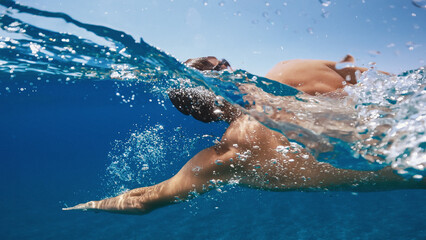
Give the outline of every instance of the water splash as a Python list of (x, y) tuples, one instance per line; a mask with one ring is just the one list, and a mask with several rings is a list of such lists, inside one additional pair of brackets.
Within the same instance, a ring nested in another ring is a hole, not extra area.
[[(166, 53), (145, 43), (142, 39), (138, 41), (126, 33), (108, 28), (80, 22), (63, 13), (57, 13), (39, 10), (5, 0), (0, 2), (7, 9), (0, 17), (0, 53), (2, 57), (0, 64), (0, 73), (4, 85), (10, 84), (0, 90), (0, 94), (8, 94), (8, 92), (36, 88), (38, 84), (16, 83), (13, 79), (52, 79), (56, 81), (63, 79), (69, 83), (91, 79), (98, 81), (108, 80), (123, 84), (136, 84), (142, 82), (151, 86), (150, 93), (166, 96), (168, 88), (201, 85), (227, 100), (271, 129), (278, 131), (315, 152), (327, 151), (338, 145), (344, 144), (355, 154), (373, 161), (390, 164), (401, 172), (422, 171), (426, 162), (424, 131), (425, 122), (424, 101), (425, 92), (424, 85), (425, 74), (423, 69), (398, 77), (384, 76), (370, 70), (361, 76), (359, 84), (345, 89), (349, 97), (336, 99), (325, 96), (313, 97), (302, 94), (294, 88), (254, 75), (242, 70), (204, 73), (188, 68)], [(21, 20), (22, 13), (34, 18), (61, 19), (75, 29), (77, 33), (60, 33), (42, 28)], [(128, 169), (124, 163), (117, 163), (116, 168), (124, 171), (120, 176), (125, 180), (134, 179), (135, 175), (124, 173)], [(137, 133), (134, 139), (126, 145), (137, 144)], [(26, 78), (17, 78), (20, 74)]]
[(426, 0), (412, 0), (413, 5), (419, 8), (426, 8)]
[(423, 67), (414, 71), (410, 71), (400, 76), (387, 76), (371, 71), (365, 73), (356, 86), (347, 86), (346, 90), (354, 101), (357, 115), (357, 131), (360, 135), (360, 139), (352, 146), (356, 152), (361, 154), (368, 159), (390, 164), (402, 174), (412, 175), (419, 172), (423, 172), (426, 162), (426, 75)]

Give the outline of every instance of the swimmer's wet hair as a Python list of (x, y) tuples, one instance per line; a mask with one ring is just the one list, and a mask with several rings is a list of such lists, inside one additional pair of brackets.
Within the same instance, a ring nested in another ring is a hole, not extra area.
[[(231, 121), (232, 119), (222, 119), (224, 109), (228, 113), (230, 118), (236, 117), (240, 115), (240, 111), (228, 102), (217, 96), (212, 92), (202, 87), (195, 87), (193, 88), (171, 89), (168, 94), (171, 101), (178, 110), (186, 115), (191, 115), (196, 119), (205, 122), (210, 122), (222, 120)], [(203, 57), (185, 60), (185, 65), (195, 68), (201, 71), (212, 70), (221, 70), (222, 66), (230, 67), (229, 63), (223, 59), (220, 61), (215, 57), (210, 56), (206, 57)], [(214, 59), (218, 61), (218, 65), (214, 65), (210, 60)]]
[(215, 65), (210, 62), (209, 59), (210, 58), (214, 58), (210, 56), (208, 57), (204, 57), (189, 59), (183, 63), (186, 65), (194, 68), (195, 68), (201, 71), (212, 70), (214, 69)]
[(171, 101), (178, 110), (186, 115), (191, 115), (196, 119), (205, 122), (219, 121), (221, 117), (217, 113), (222, 110), (216, 105), (216, 95), (202, 87), (197, 87), (193, 88), (171, 89), (168, 95)]
[(193, 116), (194, 118), (203, 122), (211, 122), (223, 120), (226, 121), (232, 121), (237, 117), (241, 115), (241, 113), (237, 108), (227, 101), (217, 96), (213, 93), (203, 87), (194, 87), (196, 88), (191, 88), (173, 89), (169, 91), (169, 97), (171, 101), (178, 110), (184, 114), (187, 115)]

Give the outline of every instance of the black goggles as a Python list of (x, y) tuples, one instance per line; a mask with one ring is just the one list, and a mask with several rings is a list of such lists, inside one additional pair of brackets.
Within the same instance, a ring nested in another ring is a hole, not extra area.
[(213, 70), (218, 71), (228, 68), (231, 68), (232, 71), (232, 69), (228, 61), (224, 59), (222, 59), (213, 69)]

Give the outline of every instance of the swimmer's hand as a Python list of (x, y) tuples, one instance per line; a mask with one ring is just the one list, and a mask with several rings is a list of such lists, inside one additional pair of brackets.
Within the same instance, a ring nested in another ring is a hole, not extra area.
[(62, 208), (62, 210), (66, 211), (73, 210), (79, 210), (83, 211), (94, 210), (99, 210), (96, 207), (96, 201), (90, 201), (90, 202), (79, 204), (75, 206), (71, 207)]
[(118, 196), (97, 201), (90, 201), (86, 203), (79, 204), (75, 206), (71, 207), (61, 208), (65, 211), (73, 210), (103, 212), (109, 212), (127, 214), (145, 214), (147, 213), (156, 207), (160, 206), (163, 204), (161, 200), (159, 200), (159, 195), (152, 191), (158, 189), (155, 187), (146, 187), (134, 189)]

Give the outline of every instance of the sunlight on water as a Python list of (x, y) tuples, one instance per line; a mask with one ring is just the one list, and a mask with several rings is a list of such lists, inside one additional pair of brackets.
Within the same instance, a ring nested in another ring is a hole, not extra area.
[[(23, 6), (10, 1), (0, 3), (7, 8), (0, 17), (0, 53), (2, 57), (0, 64), (0, 73), (4, 87), (0, 90), (0, 94), (6, 95), (12, 91), (22, 92), (28, 94), (36, 94), (38, 82), (67, 83), (90, 80), (95, 81), (109, 80), (117, 82), (117, 89), (122, 84), (148, 83), (150, 94), (166, 96), (170, 88), (193, 86), (201, 85), (216, 93), (268, 127), (282, 133), (291, 139), (302, 144), (315, 153), (330, 151), (338, 145), (348, 148), (356, 158), (360, 156), (372, 162), (391, 165), (401, 173), (410, 176), (423, 176), (426, 159), (426, 137), (425, 133), (426, 119), (425, 104), (426, 100), (425, 77), (424, 68), (409, 72), (399, 76), (387, 76), (371, 70), (361, 75), (357, 85), (345, 87), (348, 96), (331, 97), (327, 96), (312, 97), (300, 93), (295, 89), (249, 73), (244, 70), (202, 73), (186, 67), (171, 56), (147, 44), (141, 38), (138, 42), (129, 34), (104, 27), (82, 23), (65, 14), (43, 11)], [(112, 162), (108, 169), (112, 180), (117, 187), (117, 191), (127, 188), (122, 182), (135, 182), (139, 184), (148, 179), (146, 174), (161, 172), (166, 163), (164, 149), (170, 146), (170, 140), (165, 141), (160, 133), (164, 130), (160, 124), (140, 132), (134, 132), (126, 142), (117, 142), (110, 156)], [(67, 21), (68, 29), (78, 29), (73, 32), (62, 33), (30, 24), (30, 18), (46, 18), (45, 21), (60, 19)], [(13, 82), (17, 75), (29, 80), (24, 82)], [(138, 94), (125, 98), (125, 103), (130, 104)], [(324, 7), (330, 6), (331, 1), (320, 1)], [(349, 66), (339, 65), (338, 69)]]

